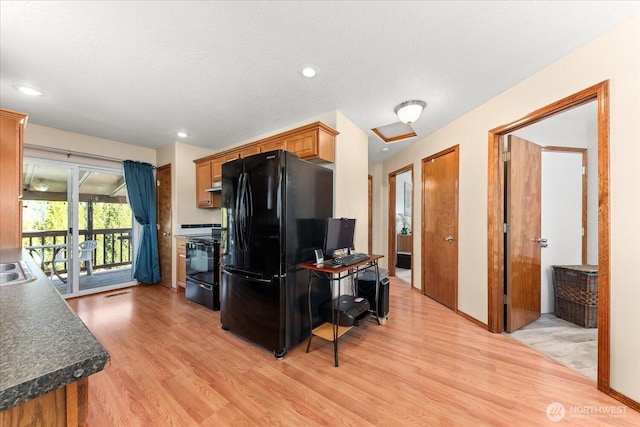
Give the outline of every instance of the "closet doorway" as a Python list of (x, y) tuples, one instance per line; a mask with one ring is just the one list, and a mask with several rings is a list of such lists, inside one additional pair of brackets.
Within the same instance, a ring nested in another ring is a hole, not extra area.
[[(539, 297), (534, 309), (536, 315), (534, 321), (510, 327), (509, 317), (511, 309), (507, 308), (505, 329), (511, 337), (548, 356), (595, 381), (597, 376), (597, 329), (577, 313), (587, 314), (586, 310), (578, 310), (573, 296), (556, 301), (553, 280), (553, 266), (598, 265), (597, 220), (597, 111), (595, 102), (590, 102), (516, 131), (512, 134), (539, 146), (541, 150), (541, 172), (540, 235), (544, 240), (544, 245), (538, 249), (541, 253), (538, 282), (531, 283), (531, 290), (525, 294), (531, 297), (536, 289)], [(526, 161), (526, 169), (530, 169), (531, 161)], [(531, 204), (527, 204), (528, 215), (530, 216)], [(505, 200), (510, 204), (508, 195)]]
[(504, 189), (504, 142), (506, 135), (576, 107), (595, 101), (597, 113), (597, 175), (597, 229), (598, 290), (597, 371), (598, 389), (608, 392), (610, 376), (610, 326), (609, 322), (610, 304), (609, 264), (610, 256), (609, 234), (610, 226), (608, 201), (609, 195), (609, 100), (608, 81), (604, 81), (537, 110), (520, 119), (489, 131), (488, 233), (488, 329), (493, 332), (500, 332), (504, 331), (505, 293), (505, 272), (504, 217), (505, 198)]
[(389, 274), (397, 277), (409, 284), (413, 283), (412, 265), (414, 260), (413, 253), (413, 164), (389, 174), (389, 222), (388, 226), (389, 234), (388, 238), (389, 244)]

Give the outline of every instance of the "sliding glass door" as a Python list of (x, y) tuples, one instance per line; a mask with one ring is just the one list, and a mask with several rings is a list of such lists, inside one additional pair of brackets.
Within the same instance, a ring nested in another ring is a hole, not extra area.
[(67, 163), (25, 158), (24, 167), (23, 226), (23, 245), (32, 255), (60, 293), (65, 296), (76, 296), (124, 287), (132, 284), (133, 242), (132, 214), (126, 199), (126, 189), (122, 170), (99, 168)]

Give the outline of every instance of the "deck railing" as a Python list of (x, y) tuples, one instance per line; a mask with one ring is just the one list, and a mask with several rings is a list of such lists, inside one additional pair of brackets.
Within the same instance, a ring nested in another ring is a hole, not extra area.
[[(108, 269), (132, 264), (131, 228), (112, 228), (110, 229), (92, 229), (91, 235), (88, 230), (79, 230), (79, 241), (95, 240), (99, 243), (92, 255), (93, 270)], [(50, 272), (53, 258), (56, 251), (55, 247), (41, 247), (46, 246), (67, 245), (68, 234), (66, 230), (51, 230), (47, 231), (23, 231), (22, 236), (23, 247), (30, 250), (34, 258), (38, 257), (41, 269), (46, 273)], [(58, 263), (56, 267), (57, 272), (66, 272), (67, 266), (60, 268)]]

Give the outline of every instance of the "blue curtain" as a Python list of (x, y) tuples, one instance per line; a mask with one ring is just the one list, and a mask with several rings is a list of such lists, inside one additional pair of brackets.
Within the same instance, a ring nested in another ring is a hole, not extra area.
[(129, 204), (138, 223), (142, 225), (142, 234), (136, 260), (134, 276), (140, 283), (154, 284), (161, 281), (160, 271), (156, 219), (156, 187), (152, 164), (127, 160), (123, 162), (125, 180), (128, 194)]

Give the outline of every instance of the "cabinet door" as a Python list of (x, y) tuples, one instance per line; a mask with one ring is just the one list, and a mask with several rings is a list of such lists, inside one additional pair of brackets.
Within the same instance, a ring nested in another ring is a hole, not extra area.
[(284, 141), (286, 146), (286, 150), (297, 154), (300, 158), (305, 159), (316, 157), (318, 153), (317, 138), (317, 133), (314, 131), (310, 131), (286, 138)]
[(212, 184), (212, 161), (208, 161), (202, 163), (196, 164), (196, 197), (197, 207), (202, 208), (212, 207), (212, 193), (207, 192), (206, 189), (210, 188)]
[(186, 285), (186, 238), (176, 238), (177, 246), (177, 272), (176, 277), (177, 285), (184, 288)]
[(279, 139), (277, 140), (265, 143), (260, 145), (260, 152), (262, 153), (270, 151), (282, 149), (283, 150), (287, 150), (286, 144), (284, 139)]
[(239, 158), (239, 153), (238, 152), (229, 154), (212, 159), (212, 181), (217, 182), (222, 181), (222, 165), (227, 162)]
[(240, 156), (241, 158), (245, 158), (255, 154), (259, 154), (261, 152), (260, 147), (259, 145), (255, 145), (251, 147), (243, 149), (240, 152)]
[(6, 110), (0, 110), (0, 150), (2, 154), (0, 158), (0, 186), (2, 190), (0, 194), (0, 236), (0, 248), (17, 248), (22, 246), (21, 238), (22, 220), (22, 204), (20, 198), (22, 194), (22, 155), (23, 131), (26, 115)]

